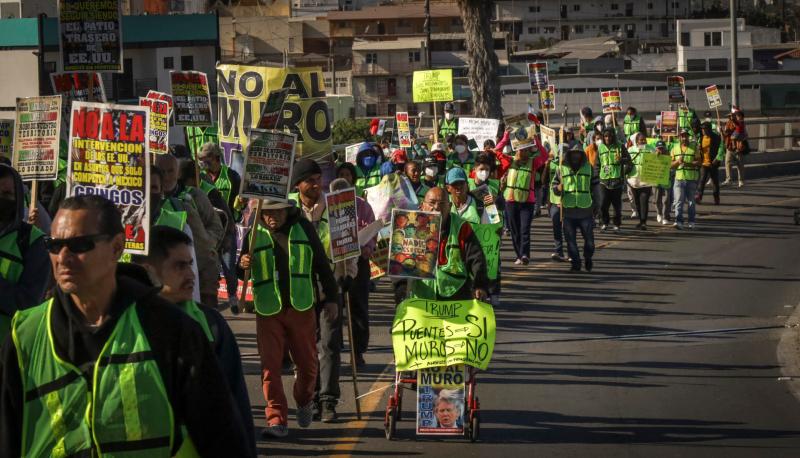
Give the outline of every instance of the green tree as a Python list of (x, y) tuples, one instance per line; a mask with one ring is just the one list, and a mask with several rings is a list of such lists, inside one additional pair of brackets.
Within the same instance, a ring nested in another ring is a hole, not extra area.
[(468, 79), (473, 98), (473, 104), (475, 108), (475, 115), (479, 117), (496, 118), (502, 117), (502, 109), (500, 87), (498, 74), (499, 68), (499, 61), (494, 49), (494, 41), (491, 29), (491, 20), (494, 1), (488, 0), (458, 0), (463, 25), (466, 36), (466, 42), (469, 70)]
[(366, 119), (348, 119), (339, 119), (334, 123), (332, 133), (333, 139), (333, 143), (337, 145), (358, 143), (364, 141), (370, 137), (370, 120)]

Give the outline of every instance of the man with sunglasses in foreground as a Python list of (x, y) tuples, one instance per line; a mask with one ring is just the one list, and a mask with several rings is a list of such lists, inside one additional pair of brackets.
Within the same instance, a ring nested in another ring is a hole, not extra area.
[(149, 286), (144, 268), (118, 262), (126, 242), (119, 212), (113, 203), (97, 195), (66, 198), (55, 216), (50, 237), (45, 239), (56, 283), (52, 299), (30, 309), (17, 312), (12, 322), (12, 337), (7, 337), (0, 351), (0, 456), (67, 456), (130, 453), (145, 456), (161, 456), (187, 453), (208, 456), (252, 456), (252, 448), (209, 341), (200, 326), (182, 311), (158, 296), (159, 289)]

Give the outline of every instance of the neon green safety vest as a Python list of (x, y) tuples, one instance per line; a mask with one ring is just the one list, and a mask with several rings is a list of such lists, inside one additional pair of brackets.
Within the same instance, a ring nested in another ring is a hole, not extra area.
[(639, 173), (639, 168), (641, 165), (645, 154), (648, 154), (656, 152), (648, 145), (640, 146), (636, 145), (638, 146), (631, 147), (628, 151), (631, 157), (632, 166), (631, 170), (627, 175), (628, 178), (634, 178), (638, 177)]
[(462, 288), (467, 279), (466, 267), (462, 258), (458, 235), (465, 221), (456, 214), (450, 213), (450, 231), (446, 242), (447, 264), (437, 266), (435, 279), (429, 280), (413, 280), (412, 292), (415, 297), (436, 300), (437, 296), (446, 297), (452, 296)]
[(470, 223), (477, 224), (481, 224), (481, 216), (478, 210), (476, 202), (474, 198), (471, 200), (464, 213), (459, 213), (455, 205), (451, 203), (451, 214), (457, 214), (464, 220)]
[[(93, 379), (90, 386), (79, 369), (57, 355), (52, 337), (51, 319), (53, 303), (52, 299), (35, 307), (17, 312), (12, 323), (12, 336), (17, 355), (25, 397), (22, 419), (22, 455), (60, 457), (87, 454), (102, 456), (170, 456), (175, 442), (174, 413), (148, 339), (141, 326), (135, 304), (131, 305), (123, 312), (93, 366)], [(185, 439), (176, 456), (199, 456), (185, 430), (181, 428)]]
[(563, 187), (561, 199), (561, 206), (564, 208), (588, 208), (592, 206), (591, 183), (591, 167), (587, 160), (575, 173), (572, 168), (567, 165), (560, 165), (561, 180)]
[[(500, 183), (498, 179), (489, 178), (489, 179), (480, 185), (486, 184), (492, 196), (496, 198), (499, 194)], [(471, 191), (478, 187), (479, 185), (475, 183), (475, 179), (468, 180), (469, 190)]]
[(628, 138), (635, 133), (639, 132), (640, 125), (641, 119), (638, 114), (632, 118), (627, 114), (624, 119), (623, 130), (626, 138)]
[(381, 182), (380, 168), (377, 164), (365, 175), (360, 166), (355, 166), (356, 171), (355, 186), (358, 197), (364, 197), (364, 189), (375, 186)]
[[(554, 159), (551, 159), (548, 164), (550, 176), (550, 181), (549, 186), (552, 191), (553, 182), (554, 182), (559, 165), (558, 161)], [(550, 203), (554, 205), (561, 205), (561, 196), (555, 194), (554, 192), (550, 191), (549, 196)]]
[(197, 303), (193, 300), (180, 303), (176, 305), (200, 325), (209, 341), (210, 342), (214, 342), (214, 337), (205, 314)]
[(424, 199), (425, 195), (431, 188), (423, 183), (422, 181), (415, 194), (417, 194), (416, 195), (420, 201)]
[[(18, 244), (19, 231), (12, 231), (0, 238), (0, 277), (13, 284), (17, 284), (24, 270), (24, 260)], [(10, 329), (11, 323), (11, 317), (0, 312), (0, 342), (4, 341)], [(45, 234), (35, 226), (31, 226), (28, 245), (31, 245)], [(12, 303), (11, 306), (19, 306)]]
[[(321, 216), (319, 221), (311, 223), (316, 227), (317, 234), (322, 244), (329, 261), (332, 257), (330, 243), (330, 235), (329, 224), (328, 209), (326, 207)], [(290, 193), (288, 198), (295, 201), (297, 207), (302, 210), (302, 205), (298, 193)]]
[(439, 135), (441, 137), (440, 141), (445, 141), (446, 137), (451, 134), (456, 135), (458, 132), (458, 121), (455, 117), (448, 121), (446, 118), (442, 118), (440, 126)]
[[(216, 180), (214, 181), (213, 186), (220, 191), (226, 203), (229, 203), (232, 190), (232, 183), (229, 177), (229, 167), (222, 163), (221, 168)], [(209, 184), (205, 180), (201, 180), (201, 187), (206, 193), (210, 192), (210, 189), (207, 190), (203, 188), (203, 183)], [(207, 176), (206, 172), (202, 172), (204, 176)]]
[(521, 163), (515, 160), (512, 163), (507, 172), (506, 185), (504, 193), (504, 200), (512, 202), (527, 202), (530, 194), (531, 180), (533, 180), (532, 167), (533, 169), (533, 158), (529, 157), (527, 160)]
[(462, 163), (458, 157), (458, 153), (452, 153), (447, 156), (446, 163), (447, 171), (454, 167), (460, 167), (464, 169), (466, 174), (469, 175), (473, 168), (475, 163), (475, 155), (470, 151), (466, 161)]
[[(279, 313), (283, 307), (275, 263), (274, 250), (274, 242), (268, 229), (261, 224), (256, 224), (256, 235), (252, 249), (251, 272), (253, 284), (253, 295), (256, 312), (264, 316), (270, 316)], [(291, 303), (293, 308), (299, 311), (309, 310), (314, 304), (314, 283), (312, 278), (313, 256), (313, 251), (306, 234), (299, 223), (295, 223), (290, 229), (288, 243), (289, 265), (290, 278), (289, 279)]]
[(158, 217), (154, 225), (166, 226), (183, 231), (187, 221), (188, 214), (185, 210), (177, 209), (171, 198), (166, 200), (162, 206)]
[[(599, 147), (600, 173), (600, 179), (605, 180), (619, 179), (622, 174), (621, 149), (618, 145), (614, 145), (610, 148), (604, 144)], [(620, 158), (617, 158), (617, 154), (619, 154)]]
[(673, 147), (671, 151), (672, 161), (676, 160), (680, 157), (684, 159), (684, 164), (679, 165), (676, 170), (675, 180), (688, 181), (697, 181), (699, 178), (699, 167), (688, 164), (688, 163), (694, 161), (696, 152), (695, 148), (689, 145), (684, 153), (681, 149), (681, 145), (679, 144)]

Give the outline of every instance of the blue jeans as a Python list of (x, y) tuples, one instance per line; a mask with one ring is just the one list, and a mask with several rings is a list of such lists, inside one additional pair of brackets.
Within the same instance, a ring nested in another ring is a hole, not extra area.
[(236, 231), (224, 236), (230, 239), (227, 244), (229, 249), (220, 253), (220, 259), (223, 273), (226, 283), (226, 287), (228, 294), (228, 303), (231, 305), (238, 304), (238, 299), (237, 294), (238, 284), (236, 264), (237, 255), (236, 244)]
[(557, 205), (552, 205), (549, 211), (550, 216), (552, 221), (553, 235), (554, 239), (554, 253), (558, 254), (559, 256), (563, 256), (564, 251), (563, 248), (563, 237), (561, 216), (560, 207)]
[(683, 223), (683, 211), (684, 203), (688, 203), (688, 223), (695, 223), (696, 208), (695, 205), (695, 196), (697, 188), (697, 180), (691, 180), (687, 181), (681, 180), (675, 180), (673, 191), (674, 196), (673, 211), (677, 223)]
[(584, 244), (583, 255), (585, 259), (591, 259), (595, 249), (593, 233), (594, 223), (592, 217), (576, 218), (565, 215), (564, 222), (564, 236), (566, 239), (568, 252), (573, 267), (580, 268), (581, 262), (581, 258), (578, 250), (577, 239), (577, 231), (579, 231), (584, 240)]
[(525, 257), (530, 258), (531, 234), (531, 224), (534, 213), (534, 204), (526, 202), (522, 203), (518, 202), (506, 202), (506, 216), (509, 226), (513, 245), (517, 259)]

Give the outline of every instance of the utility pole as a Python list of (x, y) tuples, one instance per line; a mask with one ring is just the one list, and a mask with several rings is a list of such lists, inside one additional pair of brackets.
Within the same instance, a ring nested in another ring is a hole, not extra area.
[(734, 106), (738, 106), (738, 70), (737, 61), (738, 54), (737, 25), (736, 0), (729, 0), (730, 18), (730, 30), (731, 38), (730, 42), (731, 54), (731, 104)]
[(431, 38), (431, 28), (430, 5), (430, 0), (425, 0), (424, 8), (425, 20), (424, 26), (425, 30), (425, 41), (426, 63), (427, 69), (432, 69), (431, 56), (430, 46)]

